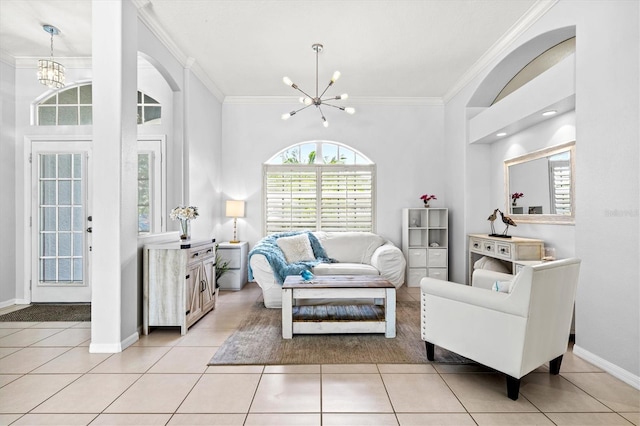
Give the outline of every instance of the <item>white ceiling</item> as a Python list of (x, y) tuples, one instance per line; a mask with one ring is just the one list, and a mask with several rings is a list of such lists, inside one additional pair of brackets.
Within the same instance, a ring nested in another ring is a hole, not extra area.
[[(472, 68), (481, 66), (483, 55), (499, 48), (504, 37), (520, 30), (555, 0), (135, 0), (141, 14), (162, 36), (170, 38), (185, 58), (193, 58), (199, 67), (224, 96), (292, 96), (294, 91), (281, 82), (285, 74), (307, 92), (315, 92), (315, 55), (310, 46), (317, 42), (325, 45), (319, 61), (320, 86), (326, 83), (336, 69), (343, 73), (330, 94), (348, 93), (353, 97), (399, 97), (442, 98), (458, 84)], [(64, 65), (64, 58), (87, 58), (91, 56), (91, 0), (0, 0), (0, 53), (2, 58), (16, 61), (49, 56), (49, 36), (42, 28), (43, 23), (59, 27), (61, 35), (54, 37), (54, 56)]]

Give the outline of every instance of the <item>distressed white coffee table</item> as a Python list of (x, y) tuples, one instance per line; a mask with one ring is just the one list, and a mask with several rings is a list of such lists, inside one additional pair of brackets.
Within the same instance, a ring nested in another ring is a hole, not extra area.
[[(291, 339), (294, 334), (369, 333), (384, 333), (388, 339), (396, 336), (395, 310), (396, 306), (396, 289), (390, 282), (379, 276), (339, 276), (315, 276), (311, 282), (307, 283), (299, 276), (287, 276), (282, 288), (282, 333), (284, 339)], [(295, 299), (376, 299), (376, 305), (333, 305), (295, 306)]]

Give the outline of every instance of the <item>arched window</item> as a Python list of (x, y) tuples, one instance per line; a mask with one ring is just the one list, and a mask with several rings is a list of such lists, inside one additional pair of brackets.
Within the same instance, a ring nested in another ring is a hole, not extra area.
[(265, 218), (264, 229), (266, 234), (292, 230), (356, 231), (366, 231), (375, 232), (375, 164), (361, 153), (340, 143), (317, 141), (297, 144), (281, 151), (264, 164), (263, 194)]
[[(52, 125), (92, 125), (92, 83), (86, 83), (70, 87), (68, 86), (61, 90), (54, 93), (50, 96), (37, 104), (37, 112), (36, 123), (41, 126)], [(161, 124), (161, 106), (159, 102), (145, 93), (137, 91), (137, 124)]]

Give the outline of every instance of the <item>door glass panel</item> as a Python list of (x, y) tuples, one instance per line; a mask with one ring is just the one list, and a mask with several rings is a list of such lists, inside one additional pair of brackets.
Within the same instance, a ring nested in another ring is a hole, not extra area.
[(41, 202), (44, 205), (55, 205), (56, 201), (56, 182), (52, 180), (50, 181), (42, 181)]
[(58, 182), (58, 203), (61, 205), (71, 205), (71, 180), (63, 180)]
[(39, 229), (39, 274), (40, 281), (48, 284), (55, 283), (83, 283), (84, 243), (84, 189), (82, 180), (83, 158), (80, 154), (40, 154), (39, 163), (40, 167), (39, 178)]
[(58, 254), (62, 256), (71, 256), (71, 233), (58, 233)]

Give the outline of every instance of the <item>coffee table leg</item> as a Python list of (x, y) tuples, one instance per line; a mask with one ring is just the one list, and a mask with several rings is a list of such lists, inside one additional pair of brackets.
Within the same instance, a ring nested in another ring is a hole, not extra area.
[(396, 288), (390, 288), (386, 290), (386, 295), (385, 302), (386, 300), (385, 313), (385, 320), (386, 326), (385, 337), (390, 338), (396, 337)]
[(292, 337), (293, 322), (292, 319), (292, 305), (293, 301), (291, 289), (282, 289), (282, 333), (283, 339), (291, 339)]

